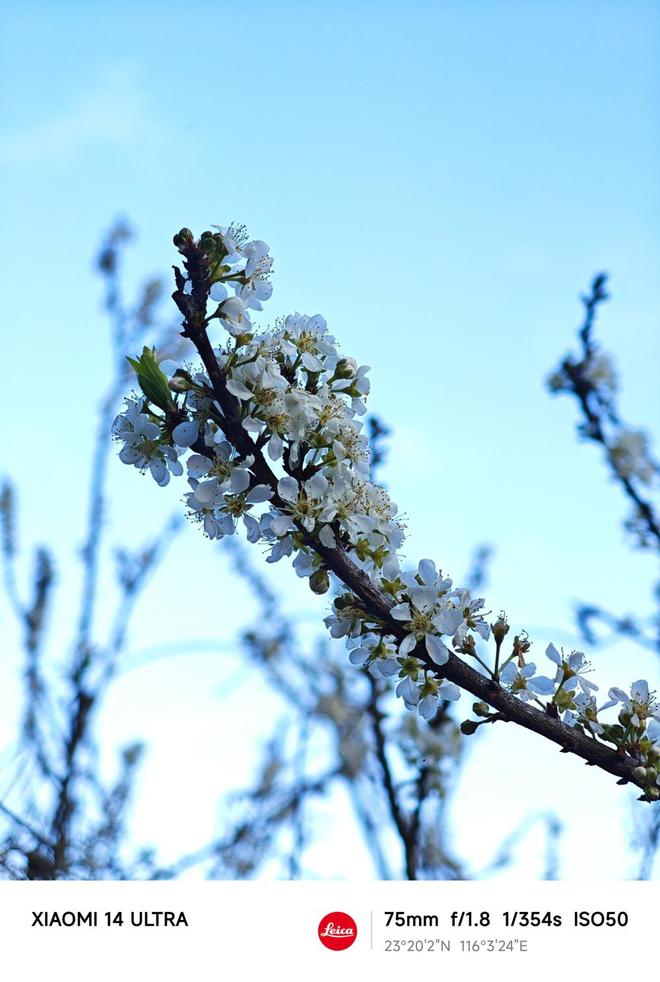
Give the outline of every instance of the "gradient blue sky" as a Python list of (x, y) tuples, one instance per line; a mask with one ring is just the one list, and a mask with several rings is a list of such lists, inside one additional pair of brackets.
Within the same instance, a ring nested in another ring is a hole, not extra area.
[[(47, 541), (60, 551), (61, 581), (55, 635), (64, 638), (75, 593), (69, 577), (78, 544), (96, 402), (106, 372), (107, 350), (91, 258), (103, 231), (117, 214), (127, 215), (140, 232), (130, 260), (129, 283), (169, 269), (173, 231), (238, 220), (271, 245), (276, 260), (275, 289), (267, 317), (294, 310), (323, 313), (346, 351), (372, 366), (373, 407), (395, 430), (386, 479), (409, 523), (409, 559), (430, 555), (458, 579), (474, 545), (487, 540), (497, 548), (487, 600), (545, 644), (574, 642), (570, 603), (581, 597), (621, 611), (648, 612), (655, 563), (626, 547), (620, 523), (627, 509), (595, 449), (577, 445), (572, 404), (547, 397), (542, 380), (571, 343), (580, 315), (577, 295), (600, 268), (611, 272), (613, 301), (603, 312), (598, 335), (617, 358), (623, 382), (622, 409), (627, 420), (657, 428), (659, 259), (658, 3), (637, 2), (252, 3), (242, 11), (229, 2), (4, 2), (1, 27), (4, 321), (2, 465), (21, 488), (25, 542)], [(99, 724), (108, 746), (144, 736), (151, 749), (135, 819), (136, 836), (161, 841), (164, 853), (202, 841), (215, 828), (217, 789), (243, 783), (260, 734), (247, 733), (239, 753), (236, 734), (257, 698), (265, 725), (279, 710), (252, 676), (228, 699), (218, 700), (216, 687), (238, 670), (235, 656), (199, 651), (128, 672), (117, 681)], [(608, 777), (584, 769), (522, 733), (503, 726), (475, 745), (452, 807), (458, 847), (479, 865), (525, 812), (554, 806), (567, 825), (563, 875), (622, 878), (632, 871), (626, 845), (630, 822), (628, 798)], [(248, 619), (251, 600), (229, 581), (218, 553), (189, 528), (152, 584), (131, 634), (132, 651), (181, 638), (232, 637), (223, 611), (241, 605)], [(175, 487), (164, 493), (118, 463), (113, 467), (111, 533), (139, 538), (179, 497)], [(0, 664), (0, 749), (12, 740), (18, 663), (7, 606), (0, 606), (4, 656)], [(593, 659), (605, 685), (658, 675), (653, 658), (621, 643)], [(357, 853), (342, 867), (325, 840), (309, 856), (310, 871), (322, 876), (371, 873)], [(275, 577), (290, 606), (325, 613), (282, 564)], [(511, 875), (535, 877), (539, 868), (533, 843)], [(188, 572), (184, 587), (171, 588), (174, 569)]]

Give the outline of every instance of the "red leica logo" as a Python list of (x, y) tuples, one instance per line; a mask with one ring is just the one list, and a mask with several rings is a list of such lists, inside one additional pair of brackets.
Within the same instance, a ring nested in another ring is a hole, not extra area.
[(343, 912), (335, 911), (324, 916), (319, 923), (318, 932), (319, 939), (323, 945), (332, 950), (344, 950), (353, 944), (357, 936), (357, 925), (351, 916)]

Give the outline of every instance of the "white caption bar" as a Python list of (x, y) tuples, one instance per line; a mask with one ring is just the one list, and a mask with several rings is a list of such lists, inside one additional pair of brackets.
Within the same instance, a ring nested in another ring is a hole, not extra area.
[(12, 966), (7, 977), (28, 981), (66, 978), (72, 982), (136, 979), (146, 970), (160, 982), (223, 979), (234, 969), (251, 978), (262, 972), (298, 978), (295, 969), (313, 970), (315, 979), (365, 979), (364, 973), (377, 971), (380, 978), (401, 978), (420, 972), (458, 971), (462, 980), (505, 977), (509, 980), (543, 977), (550, 968), (559, 976), (584, 970), (606, 970), (610, 979), (628, 971), (655, 936), (660, 884), (654, 883), (401, 883), (93, 883), (0, 883), (0, 933), (4, 967)]

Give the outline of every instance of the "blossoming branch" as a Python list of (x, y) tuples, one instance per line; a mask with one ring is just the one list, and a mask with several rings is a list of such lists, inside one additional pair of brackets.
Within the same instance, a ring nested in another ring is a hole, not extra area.
[[(198, 241), (187, 228), (173, 237), (184, 268), (174, 267), (176, 288), (172, 296), (183, 318), (182, 335), (193, 343), (202, 361), (199, 367), (160, 362), (156, 350), (145, 348), (139, 357), (130, 358), (140, 389), (113, 423), (113, 433), (122, 446), (120, 460), (150, 473), (160, 487), (187, 471), (186, 511), (211, 540), (233, 534), (242, 526), (249, 542), (265, 544), (271, 564), (290, 556), (297, 575), (306, 578), (315, 594), (327, 593), (332, 575), (340, 587), (326, 624), (333, 638), (345, 637), (351, 663), (377, 676), (396, 677), (396, 692), (408, 709), (432, 720), (442, 700), (457, 700), (464, 689), (476, 697), (474, 716), (461, 725), (466, 734), (495, 721), (512, 721), (642, 790), (643, 801), (660, 799), (660, 715), (646, 680), (638, 680), (626, 691), (613, 687), (600, 702), (582, 652), (563, 653), (549, 644), (550, 675), (543, 675), (528, 658), (531, 643), (523, 631), (503, 650), (509, 627), (503, 614), (489, 625), (482, 598), (474, 598), (425, 558), (414, 569), (403, 569), (399, 553), (405, 533), (387, 491), (371, 479), (369, 445), (362, 424), (369, 389), (368, 368), (341, 353), (322, 316), (291, 314), (266, 331), (253, 325), (252, 316), (271, 295), (272, 258), (265, 242), (249, 240), (244, 228), (233, 226), (204, 232)], [(222, 340), (211, 335), (216, 328), (226, 331)]]

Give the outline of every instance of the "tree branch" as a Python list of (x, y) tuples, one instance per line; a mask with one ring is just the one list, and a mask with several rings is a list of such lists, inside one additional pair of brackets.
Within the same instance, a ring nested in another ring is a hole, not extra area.
[[(278, 494), (278, 479), (267, 463), (262, 452), (242, 426), (239, 401), (227, 390), (225, 374), (218, 362), (207, 334), (208, 322), (206, 310), (210, 286), (206, 258), (193, 237), (177, 237), (177, 246), (184, 257), (192, 292), (184, 292), (186, 281), (179, 269), (174, 267), (177, 287), (172, 296), (183, 316), (182, 336), (191, 340), (201, 359), (211, 383), (212, 394), (222, 414), (222, 428), (227, 438), (242, 455), (254, 457), (252, 470), (258, 483), (267, 485), (273, 492), (271, 504), (285, 512), (287, 507)], [(441, 672), (444, 677), (496, 709), (504, 720), (511, 721), (559, 746), (562, 751), (578, 756), (591, 766), (596, 766), (620, 779), (620, 783), (631, 783), (644, 790), (644, 782), (635, 776), (636, 760), (581, 733), (550, 715), (512, 696), (496, 682), (483, 676), (451, 652)], [(383, 623), (389, 633), (401, 642), (406, 634), (403, 625), (389, 614), (393, 603), (349, 557), (341, 547), (328, 548), (298, 522), (298, 530), (304, 542), (317, 552), (325, 564), (361, 601), (366, 612)], [(438, 668), (419, 644), (412, 654), (435, 674)]]

